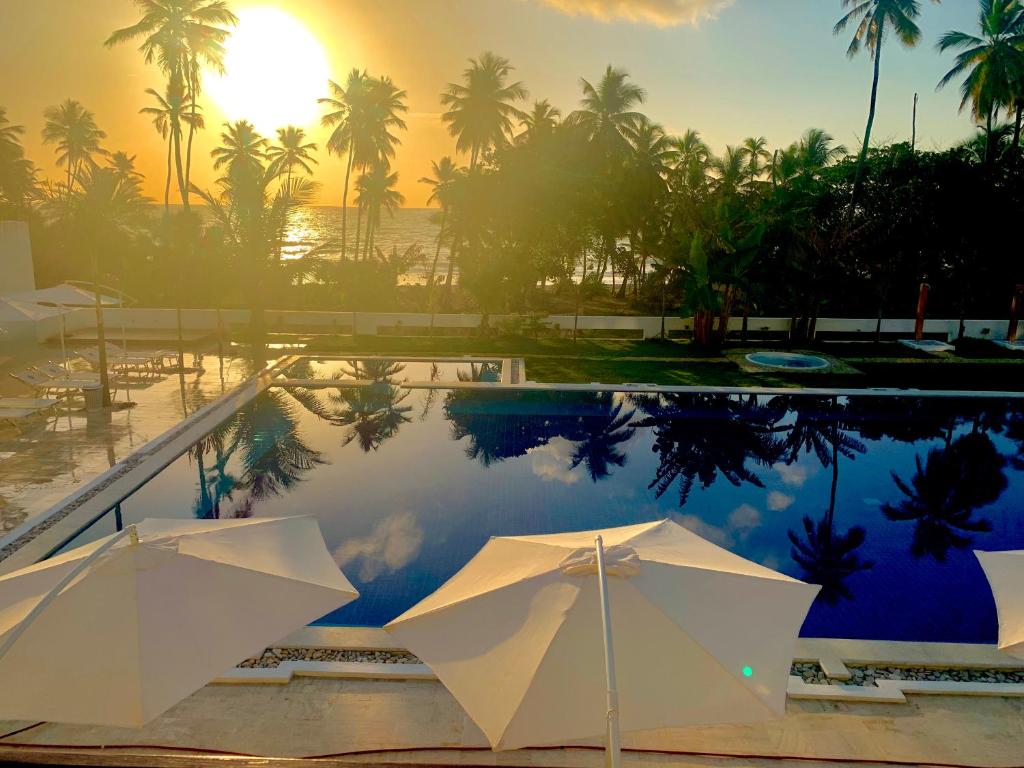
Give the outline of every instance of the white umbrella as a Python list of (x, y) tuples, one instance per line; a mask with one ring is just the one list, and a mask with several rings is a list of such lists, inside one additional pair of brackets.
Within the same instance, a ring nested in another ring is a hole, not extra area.
[(990, 552), (974, 551), (988, 579), (996, 604), (999, 626), (998, 648), (1018, 658), (1024, 658), (1024, 550)]
[(315, 519), (306, 517), (218, 521), (146, 520), (115, 535), (0, 578), (0, 718), (140, 727), (235, 664), (297, 629), (359, 596), (328, 553)]
[(719, 548), (671, 521), (597, 531), (554, 535), (494, 538), (444, 586), (386, 626), (399, 642), (427, 663), (482, 730), (495, 750), (556, 744), (606, 735), (612, 764), (618, 764), (618, 728), (630, 732), (685, 725), (758, 721), (784, 713), (786, 691), (797, 633), (819, 588), (792, 579)]

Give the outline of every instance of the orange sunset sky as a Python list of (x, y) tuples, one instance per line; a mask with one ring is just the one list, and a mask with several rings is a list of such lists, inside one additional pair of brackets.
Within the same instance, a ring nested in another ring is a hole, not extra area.
[[(845, 58), (846, 39), (830, 34), (841, 7), (836, 0), (337, 0), (237, 0), (230, 5), (243, 18), (237, 34), (242, 39), (226, 82), (209, 81), (203, 99), (208, 129), (198, 137), (192, 178), (202, 187), (213, 180), (208, 156), (225, 119), (249, 118), (268, 135), (276, 126), (292, 121), (305, 127), (314, 142), (325, 143), (314, 98), (327, 94), (321, 71), (340, 81), (354, 65), (391, 78), (408, 92), (408, 126), (394, 163), (408, 207), (424, 206), (428, 190), (416, 181), (429, 171), (429, 162), (455, 150), (440, 117), (439, 93), (461, 74), (467, 59), (489, 49), (510, 59), (533, 99), (548, 98), (566, 114), (579, 103), (579, 76), (596, 80), (607, 63), (624, 68), (650, 93), (644, 112), (671, 131), (699, 129), (716, 152), (751, 135), (765, 135), (772, 146), (786, 145), (811, 125), (829, 130), (838, 140), (853, 147), (864, 126), (870, 75), (869, 60)], [(150, 197), (162, 198), (165, 145), (139, 109), (148, 104), (145, 88), (163, 89), (162, 75), (130, 45), (108, 50), (101, 44), (114, 29), (134, 23), (139, 13), (129, 0), (0, 0), (0, 100), (12, 122), (26, 126), (25, 149), (46, 176), (54, 173), (53, 150), (40, 142), (43, 109), (71, 96), (93, 111), (108, 136), (104, 147), (136, 155)], [(909, 137), (912, 94), (921, 93), (918, 129), (921, 147), (942, 147), (971, 135), (970, 118), (959, 114), (956, 87), (936, 94), (935, 85), (951, 63), (934, 51), (934, 40), (946, 29), (973, 29), (975, 4), (958, 1), (925, 7), (921, 24), (925, 39), (916, 51), (887, 48), (875, 135), (880, 143)], [(320, 204), (340, 204), (342, 164), (321, 150), (316, 178), (322, 185)], [(279, 32), (269, 43), (263, 33)]]

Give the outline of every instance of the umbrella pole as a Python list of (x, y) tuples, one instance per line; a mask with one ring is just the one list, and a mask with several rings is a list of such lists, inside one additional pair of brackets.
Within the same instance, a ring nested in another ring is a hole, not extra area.
[(621, 768), (621, 759), (618, 701), (610, 609), (607, 577), (604, 554), (603, 539), (598, 535), (595, 540), (597, 559), (603, 633), (607, 697), (607, 731), (606, 764), (611, 768)]
[(131, 525), (112, 537), (80, 562), (55, 586), (46, 594), (8, 636), (0, 647), (0, 659), (5, 655), (29, 626), (65, 588), (115, 544), (125, 537), (130, 537), (132, 544), (138, 544), (138, 536), (135, 524)]

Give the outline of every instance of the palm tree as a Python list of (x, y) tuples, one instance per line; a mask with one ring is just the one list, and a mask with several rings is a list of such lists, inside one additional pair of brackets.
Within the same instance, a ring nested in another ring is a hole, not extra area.
[[(863, 171), (870, 143), (876, 110), (882, 50), (886, 35), (890, 27), (904, 47), (913, 48), (920, 39), (921, 33), (915, 22), (920, 15), (920, 0), (841, 0), (842, 7), (850, 10), (834, 25), (833, 34), (840, 34), (851, 24), (856, 24), (856, 30), (847, 51), (849, 57), (853, 58), (865, 47), (873, 61), (873, 77), (868, 118), (854, 184), (853, 197), (854, 201), (858, 198), (863, 180)], [(937, 4), (942, 0), (931, 0)]]
[[(216, 191), (193, 189), (207, 207), (207, 214), (222, 232), (226, 251), (236, 267), (237, 276), (242, 280), (250, 301), (253, 335), (255, 339), (261, 338), (263, 330), (263, 311), (266, 305), (268, 283), (272, 277), (281, 277), (280, 258), (282, 244), (298, 210), (312, 201), (317, 189), (316, 184), (304, 178), (293, 178), (289, 183), (281, 182), (279, 177), (265, 170), (261, 164), (262, 144), (254, 139), (251, 128), (237, 132), (230, 146), (213, 150), (219, 165), (228, 164), (228, 173), (217, 180)], [(242, 133), (249, 137), (241, 142)]]
[[(77, 187), (64, 200), (51, 200), (44, 209), (50, 219), (65, 228), (68, 236), (88, 253), (94, 287), (100, 285), (100, 255), (113, 249), (115, 241), (133, 237), (141, 224), (146, 220), (147, 198), (141, 197), (139, 179), (134, 177), (127, 181), (125, 176), (113, 168), (88, 165), (77, 178)], [(103, 316), (100, 291), (94, 290), (102, 402), (105, 407), (110, 405), (109, 375), (107, 366)]]
[(525, 129), (516, 138), (517, 143), (525, 143), (550, 136), (559, 125), (561, 118), (561, 111), (551, 105), (548, 99), (543, 99), (535, 102), (530, 112), (525, 114), (519, 124)]
[(700, 136), (699, 132), (689, 128), (682, 136), (673, 139), (673, 143), (678, 156), (676, 167), (676, 178), (688, 187), (695, 188), (704, 182), (711, 160), (711, 153), (709, 148)]
[(566, 124), (578, 128), (588, 140), (598, 143), (606, 153), (614, 154), (628, 149), (646, 118), (634, 109), (646, 100), (646, 92), (641, 87), (628, 82), (629, 76), (627, 72), (608, 65), (604, 74), (596, 86), (585, 79), (580, 81), (583, 92), (581, 108), (571, 113), (566, 119)]
[(716, 187), (727, 194), (731, 194), (739, 190), (743, 185), (747, 177), (747, 156), (743, 147), (726, 146), (725, 150), (720, 158), (712, 160), (712, 166), (717, 174)]
[[(1024, 9), (1018, 0), (980, 0), (979, 25), (981, 36), (955, 31), (946, 32), (940, 39), (937, 45), (939, 51), (959, 50), (955, 65), (939, 82), (938, 89), (942, 88), (963, 75), (961, 111), (970, 103), (975, 121), (984, 122), (987, 134), (985, 160), (989, 165), (994, 159), (995, 141), (994, 122), (997, 112), (1004, 107), (1008, 108), (1021, 104), (1022, 86), (1024, 79)], [(1019, 113), (1015, 128), (1013, 147), (1017, 147), (1020, 135), (1020, 118)]]
[(803, 168), (817, 171), (841, 159), (847, 155), (847, 148), (843, 145), (835, 145), (833, 137), (824, 130), (816, 128), (810, 128), (803, 135), (797, 145), (799, 161)]
[(181, 161), (182, 124), (186, 124), (191, 127), (194, 122), (196, 128), (204, 128), (204, 121), (202, 115), (198, 114), (199, 108), (193, 104), (190, 108), (183, 84), (173, 81), (168, 83), (165, 95), (161, 95), (153, 88), (145, 90), (155, 101), (157, 105), (141, 108), (140, 113), (151, 117), (156, 130), (168, 143), (164, 197), (165, 215), (169, 210), (169, 201), (172, 176), (172, 161), (176, 161), (176, 166), (179, 189), (185, 182), (185, 176)]
[(70, 200), (74, 187), (85, 168), (94, 165), (94, 156), (105, 154), (99, 143), (107, 136), (96, 124), (94, 114), (75, 100), (68, 99), (59, 105), (47, 108), (44, 112), (45, 123), (42, 134), (44, 144), (56, 144), (58, 166), (66, 168), (66, 198)]
[(286, 183), (290, 184), (293, 170), (297, 166), (311, 176), (313, 172), (310, 163), (317, 164), (316, 159), (312, 157), (311, 153), (317, 151), (317, 145), (313, 143), (304, 143), (306, 137), (303, 129), (293, 126), (277, 129), (278, 143), (269, 147), (266, 152), (266, 158), (270, 161), (269, 170), (275, 175), (286, 175)]
[[(252, 124), (245, 120), (240, 120), (236, 122), (223, 124), (226, 130), (221, 134), (222, 145), (212, 150), (211, 156), (214, 160), (214, 170), (226, 167), (228, 176), (237, 177), (245, 176), (255, 179), (262, 175), (264, 171), (263, 163), (266, 159), (267, 141), (257, 132)], [(272, 178), (278, 174), (271, 174)]]
[[(367, 227), (365, 243), (365, 257), (369, 258), (373, 251), (375, 235), (380, 225), (382, 209), (386, 211), (393, 217), (393, 211), (404, 203), (404, 197), (395, 188), (398, 178), (398, 173), (389, 173), (387, 167), (377, 166), (360, 176), (356, 184), (358, 195), (356, 201), (360, 208), (367, 210)], [(357, 242), (356, 258), (359, 259), (358, 240)]]
[(136, 155), (129, 155), (123, 151), (118, 151), (108, 155), (108, 167), (114, 171), (118, 183), (127, 190), (133, 187), (137, 196), (142, 197), (141, 186), (144, 178), (135, 166)]
[[(447, 233), (446, 228), (451, 200), (451, 192), (453, 184), (462, 171), (450, 157), (446, 156), (439, 161), (432, 163), (432, 175), (420, 178), (418, 182), (430, 185), (431, 191), (427, 201), (428, 205), (437, 204), (440, 208), (441, 216), (437, 242), (428, 280), (428, 306), (431, 305), (430, 297), (432, 296), (436, 275), (436, 270), (443, 239)], [(450, 250), (449, 259), (455, 258)]]
[(904, 497), (897, 505), (885, 503), (881, 509), (886, 518), (895, 522), (913, 520), (915, 524), (910, 551), (917, 557), (929, 555), (941, 562), (945, 561), (950, 549), (967, 549), (972, 543), (971, 533), (988, 532), (993, 528), (989, 519), (973, 517), (976, 510), (997, 500), (1008, 485), (1003, 469), (1007, 461), (997, 450), (988, 435), (980, 432), (972, 432), (959, 438), (947, 447), (930, 450), (923, 466), (920, 456), (915, 457), (916, 472), (908, 485), (893, 471), (893, 480)]
[(748, 176), (748, 182), (752, 184), (760, 179), (772, 157), (767, 148), (767, 140), (763, 137), (750, 137), (744, 140), (740, 150), (746, 159), (746, 169)]
[[(343, 187), (342, 212), (341, 263), (345, 260), (347, 249), (347, 219), (350, 179), (353, 171), (363, 171), (375, 165), (388, 165), (400, 141), (392, 131), (406, 129), (406, 124), (401, 116), (408, 110), (405, 91), (398, 89), (389, 78), (371, 78), (366, 71), (353, 70), (349, 74), (344, 88), (333, 81), (327, 82), (331, 95), (318, 101), (327, 106), (328, 111), (321, 119), (322, 126), (334, 128), (327, 142), (328, 152), (346, 158), (346, 168)], [(357, 256), (361, 221), (361, 210), (357, 214)]]
[[(141, 38), (140, 50), (147, 64), (156, 63), (168, 76), (168, 88), (179, 89), (187, 95), (189, 119), (181, 121), (190, 127), (185, 149), (184, 170), (179, 179), (179, 189), (185, 209), (189, 208), (191, 158), (194, 132), (204, 126), (198, 118), (199, 108), (197, 102), (201, 87), (201, 73), (203, 65), (223, 73), (224, 43), (231, 32), (225, 28), (237, 25), (238, 19), (228, 6), (227, 0), (133, 0), (143, 15), (135, 24), (115, 31), (105, 42), (105, 46), (111, 47)], [(178, 164), (182, 163), (180, 141), (176, 151)]]
[(345, 260), (347, 245), (347, 223), (348, 197), (351, 173), (355, 164), (357, 147), (361, 147), (364, 143), (361, 139), (365, 129), (361, 120), (363, 113), (361, 107), (369, 77), (368, 72), (352, 69), (349, 74), (344, 88), (332, 80), (327, 82), (331, 96), (319, 99), (319, 103), (326, 105), (329, 110), (321, 119), (322, 126), (334, 128), (327, 142), (328, 153), (346, 156), (342, 203), (341, 261)]
[(514, 68), (507, 59), (486, 51), (477, 59), (470, 59), (461, 84), (451, 83), (440, 97), (441, 102), (448, 110), (442, 114), (442, 120), (447, 124), (450, 135), (457, 138), (457, 151), (470, 154), (470, 172), (475, 171), (482, 153), (491, 147), (504, 146), (513, 133), (515, 123), (523, 121), (526, 115), (512, 104), (527, 97), (527, 91), (521, 82), (508, 83), (508, 78)]
[(5, 108), (0, 107), (0, 216), (4, 206), (10, 206), (16, 210), (23, 206), (30, 192), (35, 185), (35, 170), (33, 165), (24, 155), (21, 138), (24, 132), (24, 126), (12, 124), (7, 117)]

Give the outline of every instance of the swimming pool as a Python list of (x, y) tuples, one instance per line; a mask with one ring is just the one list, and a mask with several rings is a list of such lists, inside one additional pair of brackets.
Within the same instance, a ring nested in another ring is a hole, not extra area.
[[(122, 518), (315, 515), (337, 562), (361, 592), (362, 598), (321, 620), (325, 624), (380, 626), (435, 589), (474, 555), (489, 537), (608, 527), (671, 517), (717, 544), (788, 574), (824, 585), (802, 631), (803, 636), (988, 643), (996, 638), (996, 610), (972, 549), (1024, 549), (1024, 411), (1017, 405), (984, 400), (871, 397), (831, 398), (804, 396), (432, 389), (406, 389), (385, 381), (370, 387), (320, 391), (268, 389), (123, 503)], [(70, 543), (70, 547), (114, 530), (111, 514)]]

